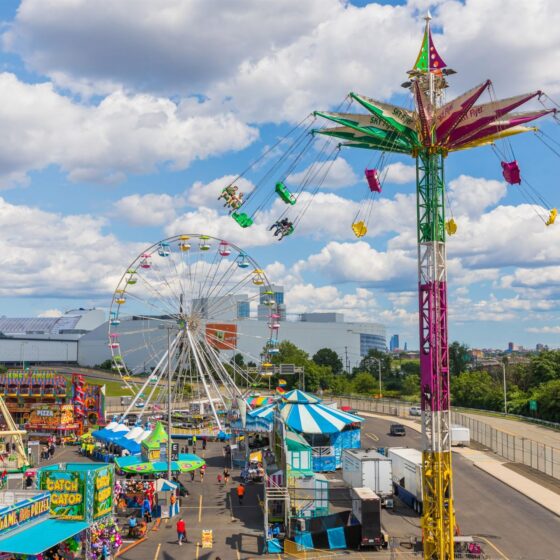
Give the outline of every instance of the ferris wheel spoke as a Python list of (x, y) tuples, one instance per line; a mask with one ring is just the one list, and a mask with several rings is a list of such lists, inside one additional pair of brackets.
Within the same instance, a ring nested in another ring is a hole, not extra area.
[(200, 378), (207, 396), (209, 400), (209, 404), (212, 410), (215, 419), (218, 426), (221, 431), (222, 428), (221, 423), (216, 410), (212, 399), (210, 393), (205, 377), (205, 372), (202, 364), (195, 344), (192, 335), (188, 329), (187, 331), (187, 335), (189, 339), (198, 370), (200, 374)]
[[(157, 265), (153, 265), (150, 269), (154, 274), (156, 276), (155, 280), (161, 284), (165, 284), (169, 290), (169, 295), (164, 294), (157, 288), (153, 286), (151, 287), (155, 290), (162, 302), (165, 302), (169, 314), (176, 315), (178, 311), (178, 307), (179, 299), (178, 294), (176, 294), (170, 286), (168, 281), (164, 278), (161, 278), (161, 274)], [(145, 282), (151, 285), (151, 283), (144, 276), (143, 278)], [(178, 296), (174, 299), (174, 295)]]
[[(239, 269), (236, 263), (236, 259), (231, 259), (228, 266), (224, 270), (219, 279), (216, 282), (215, 275), (213, 277), (210, 291), (205, 296), (209, 298), (212, 297), (216, 287), (224, 285), (228, 283), (230, 277)], [(216, 274), (217, 273), (219, 266), (216, 270)]]
[(223, 399), (223, 396), (219, 390), (216, 383), (215, 374), (216, 373), (215, 364), (212, 364), (204, 350), (204, 344), (197, 341), (195, 342), (200, 345), (198, 346), (199, 354), (203, 362), (205, 362), (206, 368), (207, 373), (208, 371), (208, 376), (213, 387), (217, 395), (221, 402), (224, 409), (227, 407)]
[[(170, 311), (174, 312), (176, 308), (174, 304), (173, 299), (161, 292), (148, 278), (148, 272), (139, 273), (137, 268), (137, 276), (143, 283), (151, 292), (155, 298), (160, 300), (170, 306), (168, 312)], [(153, 269), (152, 265), (148, 270), (149, 271)], [(158, 272), (154, 270), (154, 272)]]
[(215, 350), (210, 343), (206, 343), (206, 350), (209, 355), (212, 356), (214, 362), (216, 366), (216, 370), (218, 374), (224, 381), (224, 385), (230, 393), (231, 397), (234, 398), (234, 395), (231, 390), (232, 388), (234, 393), (235, 391), (240, 397), (241, 393), (239, 389), (224, 366), (218, 354)]
[[(219, 293), (213, 296), (212, 299), (215, 303), (209, 306), (209, 312), (211, 308), (216, 312), (215, 310), (217, 306), (224, 305), (224, 300), (228, 300), (228, 296), (233, 296), (230, 301), (235, 302), (235, 294), (253, 284), (251, 276), (247, 276), (240, 281), (234, 286), (229, 289), (223, 293)], [(259, 298), (256, 294), (253, 298)], [(232, 302), (232, 306), (234, 305)]]

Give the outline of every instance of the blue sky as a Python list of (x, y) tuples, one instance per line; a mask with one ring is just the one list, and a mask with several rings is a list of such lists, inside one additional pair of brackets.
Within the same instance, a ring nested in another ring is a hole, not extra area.
[[(279, 244), (266, 230), (279, 213), (279, 204), (268, 204), (250, 230), (241, 230), (214, 201), (219, 190), (312, 110), (336, 108), (349, 91), (406, 105), (411, 103), (400, 86), (420, 47), (425, 10), (430, 6), (438, 49), (448, 65), (459, 72), (453, 77), (448, 99), (490, 77), (499, 98), (539, 89), (560, 100), (558, 14), (554, 1), (510, 3), (504, 0), (378, 2), (323, 0), (285, 0), (274, 3), (244, 0), (217, 8), (215, 2), (77, 0), (73, 2), (1, 2), (0, 103), (0, 197), (3, 281), (0, 290), (0, 313), (11, 317), (56, 314), (77, 306), (107, 307), (121, 273), (142, 248), (170, 235), (192, 231), (214, 235), (242, 245), (266, 269), (272, 282), (285, 285), (290, 312), (318, 310), (344, 312), (348, 319), (380, 321), (414, 348), (417, 344), (414, 186), (411, 158), (394, 156), (382, 196), (374, 203), (367, 236), (358, 241), (349, 229), (356, 210), (367, 194), (362, 172), (374, 155), (363, 150), (343, 150), (327, 182), (311, 202), (294, 235)], [(542, 342), (557, 347), (560, 330), (560, 224), (546, 229), (537, 215), (549, 209), (530, 207), (518, 187), (504, 186), (498, 157), (488, 147), (447, 157), (446, 170), (450, 206), (460, 230), (449, 242), (450, 337), (477, 347), (505, 347), (510, 340), (529, 346)], [(524, 176), (551, 207), (559, 204), (556, 176), (559, 159), (530, 133), (510, 141)], [(560, 128), (552, 119), (538, 125), (558, 143)], [(246, 177), (256, 183), (266, 164)]]

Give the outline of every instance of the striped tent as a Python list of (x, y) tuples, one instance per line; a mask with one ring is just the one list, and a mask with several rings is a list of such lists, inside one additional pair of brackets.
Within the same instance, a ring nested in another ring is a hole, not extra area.
[(362, 418), (358, 416), (332, 408), (326, 406), (318, 403), (306, 404), (288, 402), (280, 404), (280, 413), (287, 426), (297, 432), (308, 434), (330, 434), (341, 432), (346, 425), (362, 422)]
[(282, 397), (282, 401), (290, 403), (308, 404), (319, 403), (321, 402), (321, 399), (313, 395), (304, 392), (298, 389), (296, 389), (285, 393)]
[(101, 437), (102, 441), (111, 442), (115, 442), (121, 438), (130, 431), (130, 428), (124, 424), (118, 424), (113, 431), (108, 433)]
[(274, 411), (276, 407), (276, 404), (268, 404), (268, 405), (258, 408), (247, 413), (247, 418), (257, 419), (261, 419), (269, 421), (272, 421), (274, 416)]

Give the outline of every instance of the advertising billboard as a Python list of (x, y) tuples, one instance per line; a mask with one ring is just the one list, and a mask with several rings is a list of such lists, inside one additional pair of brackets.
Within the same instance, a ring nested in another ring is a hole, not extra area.
[(213, 323), (206, 323), (206, 339), (213, 347), (219, 350), (228, 350), (235, 349), (237, 345), (237, 324)]

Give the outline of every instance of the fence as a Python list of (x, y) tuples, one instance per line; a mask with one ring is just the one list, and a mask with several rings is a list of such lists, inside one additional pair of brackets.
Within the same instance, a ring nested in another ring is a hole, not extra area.
[[(457, 411), (451, 411), (451, 423), (462, 425), (469, 428), (471, 440), (483, 445), (505, 459), (517, 463), (531, 467), (556, 479), (560, 479), (560, 449), (537, 441), (497, 429), (485, 422)], [(386, 399), (371, 399), (349, 396), (342, 396), (335, 399), (339, 406), (348, 406), (359, 411), (385, 414), (400, 417), (409, 417), (409, 407), (414, 403), (402, 401), (390, 401)]]

